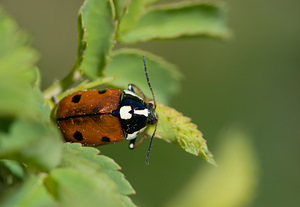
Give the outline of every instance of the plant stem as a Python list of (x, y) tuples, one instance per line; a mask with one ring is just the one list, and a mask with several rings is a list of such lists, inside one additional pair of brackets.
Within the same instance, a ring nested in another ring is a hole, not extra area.
[(70, 86), (74, 83), (78, 82), (79, 81), (81, 77), (78, 71), (72, 70), (66, 77), (59, 81), (57, 81), (55, 82), (46, 89), (43, 91), (43, 95), (45, 98), (46, 99), (51, 99), (51, 98), (56, 96), (62, 92), (63, 91), (64, 91)]

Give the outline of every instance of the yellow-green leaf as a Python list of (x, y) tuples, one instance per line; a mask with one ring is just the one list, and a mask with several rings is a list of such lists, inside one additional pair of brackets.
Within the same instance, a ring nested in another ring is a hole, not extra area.
[[(156, 133), (156, 137), (160, 138), (166, 141), (177, 145), (183, 149), (187, 152), (197, 156), (201, 156), (203, 158), (212, 165), (217, 165), (212, 155), (208, 149), (206, 141), (203, 137), (202, 133), (198, 129), (196, 125), (192, 123), (190, 118), (184, 116), (180, 113), (174, 109), (161, 104), (157, 104), (156, 110), (158, 117), (158, 128)], [(151, 134), (153, 130), (153, 127), (149, 127), (147, 131), (148, 135), (152, 135)]]
[(231, 129), (221, 137), (222, 141), (220, 142), (219, 149), (216, 154), (216, 159), (217, 157), (219, 168), (212, 168), (208, 166), (202, 166), (190, 180), (184, 188), (180, 190), (178, 194), (168, 203), (167, 207), (179, 207), (183, 206), (188, 207), (202, 206), (217, 207), (235, 207), (248, 206), (254, 198), (257, 191), (256, 190), (259, 178), (257, 159), (253, 144), (247, 135), (239, 129)]

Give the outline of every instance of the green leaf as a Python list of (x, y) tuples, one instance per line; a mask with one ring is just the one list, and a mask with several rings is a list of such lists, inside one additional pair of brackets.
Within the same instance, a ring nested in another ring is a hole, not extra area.
[(29, 47), (28, 46), (29, 38), (27, 34), (19, 30), (18, 26), (15, 21), (8, 17), (6, 17), (2, 9), (0, 9), (0, 46), (1, 44), (0, 51), (0, 73), (1, 75), (6, 72), (13, 74), (18, 75), (19, 72), (23, 74), (18, 76), (25, 76), (24, 79), (33, 82), (34, 78), (32, 67), (37, 59), (37, 55), (36, 51)]
[(31, 93), (33, 94), (36, 99), (35, 105), (34, 106), (36, 111), (35, 112), (33, 115), (35, 115), (39, 120), (40, 121), (49, 122), (50, 112), (50, 107), (48, 103), (46, 103), (43, 97), (42, 93), (39, 88), (34, 88)]
[(104, 173), (100, 172), (96, 173), (77, 171), (71, 168), (62, 168), (53, 170), (45, 180), (45, 184), (54, 197), (58, 200), (61, 206), (86, 206), (87, 204), (92, 207), (95, 206), (136, 206), (132, 203), (129, 203), (124, 200), (122, 195), (117, 192), (117, 188), (114, 182)]
[(1, 201), (0, 203), (1, 207), (10, 207), (14, 206), (23, 207), (34, 207), (49, 206), (53, 207), (58, 205), (57, 204), (53, 198), (48, 192), (44, 185), (43, 186), (44, 175), (41, 175), (37, 176), (32, 174), (26, 179), (25, 183), (20, 186), (19, 185), (15, 186), (7, 192), (2, 195), (0, 199)]
[(0, 158), (15, 160), (21, 163), (23, 162), (28, 166), (47, 171), (59, 164), (62, 148), (62, 143), (58, 129), (49, 123), (49, 119), (50, 111), (49, 106), (45, 103), (42, 95), (36, 84), (39, 82), (39, 76), (34, 65), (37, 58), (35, 51), (28, 46), (28, 37), (21, 32), (14, 21), (4, 16), (2, 10), (0, 10), (0, 92), (1, 96), (0, 109)]
[(35, 74), (35, 78), (34, 82), (32, 86), (34, 87), (32, 88), (36, 88), (39, 89), (41, 86), (41, 76), (40, 71), (38, 67), (34, 67), (34, 69), (33, 69)]
[[(207, 147), (206, 141), (203, 137), (202, 133), (198, 130), (196, 125), (192, 123), (190, 118), (184, 116), (172, 108), (170, 108), (161, 104), (157, 104), (156, 112), (158, 116), (158, 128), (156, 133), (156, 137), (160, 138), (166, 141), (177, 145), (183, 149), (187, 152), (197, 156), (201, 156), (203, 158), (209, 163), (216, 166), (216, 162), (213, 158), (213, 156), (209, 151)], [(152, 135), (153, 127), (148, 127), (147, 132), (148, 136)]]
[(205, 36), (224, 39), (229, 37), (230, 33), (226, 23), (226, 13), (223, 5), (214, 3), (194, 2), (184, 2), (180, 3), (176, 3), (160, 6), (151, 7), (143, 13), (137, 22), (128, 30), (120, 30), (119, 37), (121, 42), (128, 43), (132, 43), (152, 40), (155, 39), (172, 39), (182, 37), (194, 37)]
[(12, 160), (7, 160), (4, 159), (0, 160), (0, 194), (9, 187), (19, 182), (23, 179), (25, 175), (24, 166), (23, 166), (17, 162)]
[(10, 159), (18, 161), (22, 163), (23, 162), (28, 166), (36, 168), (43, 171), (47, 171), (55, 167), (59, 164), (61, 158), (62, 150), (62, 141), (59, 133), (56, 126), (35, 121), (30, 121), (16, 120), (10, 127), (8, 134), (4, 133), (0, 133), (0, 158), (5, 159)]
[(32, 86), (37, 78), (36, 72), (33, 66), (37, 59), (37, 53), (32, 48), (28, 47), (28, 36), (19, 30), (16, 23), (11, 19), (5, 16), (0, 8), (0, 92), (1, 96), (0, 107), (0, 116), (4, 117), (20, 117), (38, 119), (37, 115), (36, 102), (38, 102), (38, 98), (32, 92)]
[(86, 39), (86, 28), (84, 26), (83, 18), (83, 14), (81, 11), (78, 15), (78, 44), (77, 55), (77, 59), (75, 65), (76, 70), (82, 63), (85, 57), (85, 52), (87, 48), (88, 44), (87, 40)]
[(58, 169), (53, 170), (45, 180), (47, 187), (52, 195), (59, 201), (62, 206), (69, 206), (73, 205), (78, 206), (85, 206), (87, 202), (91, 206), (135, 206), (127, 196), (127, 195), (135, 193), (129, 182), (125, 179), (123, 174), (118, 171), (120, 168), (113, 160), (105, 156), (99, 155), (100, 151), (92, 147), (83, 147), (78, 143), (64, 143), (65, 149), (62, 161)]
[(111, 83), (118, 87), (123, 88), (127, 88), (128, 84), (132, 83), (136, 85), (144, 92), (146, 96), (152, 99), (152, 96), (148, 86), (144, 70), (143, 57), (141, 56), (145, 55), (147, 67), (151, 85), (152, 85), (157, 101), (163, 103), (167, 103), (171, 97), (179, 92), (179, 83), (182, 76), (174, 65), (157, 56), (147, 52), (135, 49), (121, 49), (111, 53), (112, 61), (108, 64), (106, 69), (105, 74), (109, 76), (115, 76), (118, 78)]
[(0, 92), (1, 96), (0, 109), (0, 116), (5, 117), (20, 117), (28, 119), (38, 119), (37, 113), (39, 113), (36, 107), (37, 107), (38, 97), (34, 96), (31, 86), (23, 80), (21, 78), (9, 76), (3, 75), (5, 76), (0, 76)]
[(108, 55), (109, 52), (113, 46), (114, 42), (114, 38), (116, 26), (114, 8), (111, 0), (85, 0), (85, 1), (79, 12), (79, 32), (81, 40), (78, 40), (82, 43), (87, 42), (87, 49), (83, 52), (79, 52), (79, 55), (84, 55), (80, 68), (87, 77), (94, 79), (102, 75), (102, 71), (107, 63)]
[[(136, 1), (132, 1), (130, 2), (122, 19), (120, 19), (119, 29), (120, 33), (125, 32), (133, 27), (138, 22), (139, 18), (144, 10), (144, 0), (140, 0)], [(119, 2), (118, 4), (120, 4)]]
[(167, 0), (145, 0), (145, 4), (153, 4), (159, 1), (162, 1), (160, 2), (165, 1), (169, 1)]
[(114, 6), (115, 6), (116, 14), (116, 18), (118, 21), (122, 20), (122, 19), (124, 16), (128, 11), (129, 4), (131, 3), (131, 0), (113, 0)]
[(1, 165), (6, 167), (10, 172), (18, 178), (20, 178), (20, 179), (24, 177), (25, 173), (22, 165), (21, 165), (17, 162), (12, 160), (8, 160), (2, 159), (4, 160), (0, 160)]
[(110, 179), (114, 181), (117, 186), (119, 193), (124, 194), (122, 195), (127, 195), (135, 193), (135, 192), (129, 182), (125, 178), (123, 174), (119, 171), (120, 167), (111, 159), (103, 155), (99, 155), (100, 151), (93, 147), (83, 147), (78, 143), (69, 144), (71, 143), (65, 143), (65, 152), (61, 163), (61, 167), (71, 167), (79, 171), (90, 173), (99, 173), (97, 172), (105, 173)]
[(222, 141), (219, 146), (219, 151), (217, 151), (217, 155), (219, 167), (217, 168), (212, 168), (208, 166), (202, 166), (191, 179), (185, 188), (181, 189), (179, 193), (165, 206), (172, 207), (178, 207), (182, 206), (189, 207), (199, 206), (220, 207), (234, 207), (249, 206), (254, 197), (257, 192), (257, 185), (259, 180), (257, 159), (255, 150), (253, 144), (247, 135), (239, 129), (231, 129), (221, 137)]

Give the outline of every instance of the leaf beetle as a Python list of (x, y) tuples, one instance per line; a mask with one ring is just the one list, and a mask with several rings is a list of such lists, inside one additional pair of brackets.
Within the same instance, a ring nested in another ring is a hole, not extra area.
[[(144, 68), (147, 81), (150, 90), (152, 94), (153, 100), (149, 101), (140, 89), (135, 84), (129, 84), (127, 90), (109, 89), (99, 90), (93, 89), (81, 91), (68, 95), (59, 102), (56, 115), (56, 120), (65, 140), (69, 142), (79, 142), (86, 146), (97, 146), (120, 141), (124, 139), (129, 140), (129, 148), (133, 149), (141, 144), (147, 136), (142, 137), (139, 142), (135, 144), (137, 137), (145, 130), (148, 125), (155, 125), (155, 128), (151, 138), (146, 159), (147, 165), (149, 161), (149, 156), (153, 139), (157, 128), (158, 117), (155, 111), (156, 107), (155, 97), (149, 79), (145, 60), (145, 56), (143, 56)], [(134, 91), (136, 90), (141, 96), (141, 97)]]

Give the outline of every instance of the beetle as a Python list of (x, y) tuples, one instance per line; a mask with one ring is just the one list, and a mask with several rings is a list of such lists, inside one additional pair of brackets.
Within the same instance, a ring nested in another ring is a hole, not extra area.
[[(141, 138), (139, 142), (135, 145), (137, 137), (145, 130), (148, 125), (156, 125), (150, 141), (146, 162), (148, 165), (149, 156), (152, 143), (157, 127), (156, 103), (154, 94), (149, 80), (145, 58), (143, 55), (144, 69), (148, 85), (153, 97), (152, 101), (148, 100), (141, 90), (135, 84), (129, 84), (127, 90), (120, 91), (120, 90), (111, 88), (102, 90), (91, 89), (77, 92), (69, 95), (62, 99), (58, 105), (56, 116), (56, 120), (65, 140), (69, 142), (79, 142), (86, 146), (97, 146), (120, 141), (125, 139), (129, 140), (129, 148), (134, 149), (142, 143), (146, 137)], [(140, 96), (134, 91), (136, 90), (141, 96)]]

